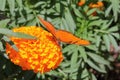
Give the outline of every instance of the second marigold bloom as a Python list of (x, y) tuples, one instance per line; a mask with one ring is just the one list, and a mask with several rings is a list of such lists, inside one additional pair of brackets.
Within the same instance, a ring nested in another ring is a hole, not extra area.
[(78, 2), (78, 6), (83, 6), (85, 4), (86, 0), (81, 0)]
[(32, 26), (30, 27), (22, 27), (13, 29), (14, 32), (21, 32), (37, 37), (37, 40), (27, 39), (12, 37), (11, 38), (11, 39), (19, 49), (19, 52), (15, 51), (8, 43), (6, 46), (6, 51), (9, 56), (10, 60), (15, 64), (21, 66), (23, 70), (33, 70), (34, 72), (38, 72), (43, 73), (48, 72), (53, 69), (57, 68), (63, 59), (62, 53), (60, 47), (56, 41), (53, 37), (52, 34), (46, 31), (39, 27)]

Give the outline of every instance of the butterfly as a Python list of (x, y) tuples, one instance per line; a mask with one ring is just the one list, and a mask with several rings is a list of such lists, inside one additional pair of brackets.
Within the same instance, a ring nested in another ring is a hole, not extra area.
[(44, 20), (44, 19), (39, 16), (38, 17), (40, 21), (46, 28), (55, 38), (56, 40), (69, 44), (83, 45), (88, 45), (91, 43), (87, 40), (84, 40), (79, 38), (75, 36), (71, 33), (65, 30), (58, 29), (58, 30), (49, 22)]

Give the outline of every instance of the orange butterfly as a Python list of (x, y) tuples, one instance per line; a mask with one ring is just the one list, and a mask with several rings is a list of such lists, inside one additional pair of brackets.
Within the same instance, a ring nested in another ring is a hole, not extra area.
[(71, 33), (67, 31), (63, 30), (56, 30), (54, 26), (50, 23), (46, 21), (40, 17), (38, 17), (39, 19), (42, 23), (47, 29), (48, 31), (52, 33), (52, 34), (56, 39), (65, 43), (71, 44), (82, 45), (88, 45), (91, 43), (89, 41), (85, 40), (83, 40), (75, 36)]

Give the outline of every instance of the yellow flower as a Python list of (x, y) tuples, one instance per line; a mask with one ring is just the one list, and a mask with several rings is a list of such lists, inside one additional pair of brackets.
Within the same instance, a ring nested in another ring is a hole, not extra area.
[(19, 49), (19, 52), (15, 51), (9, 44), (6, 44), (6, 51), (9, 56), (10, 60), (15, 64), (21, 66), (23, 70), (33, 70), (34, 72), (38, 72), (43, 73), (48, 72), (53, 69), (57, 68), (63, 59), (62, 53), (59, 45), (52, 35), (52, 34), (46, 31), (39, 27), (31, 26), (29, 27), (24, 27), (14, 28), (13, 31), (16, 32), (21, 32), (37, 37), (37, 40), (29, 39), (25, 39), (21, 38), (11, 37), (11, 39)]

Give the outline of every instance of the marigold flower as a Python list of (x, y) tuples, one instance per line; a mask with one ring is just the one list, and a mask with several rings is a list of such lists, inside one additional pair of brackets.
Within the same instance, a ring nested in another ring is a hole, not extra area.
[(91, 8), (100, 8), (104, 6), (103, 2), (99, 1), (95, 4), (96, 3), (90, 3), (89, 6)]
[(81, 0), (78, 2), (78, 6), (83, 6), (85, 4), (86, 0)]
[[(89, 6), (91, 8), (96, 8), (100, 10), (103, 10), (103, 6), (104, 6), (103, 2), (99, 1), (96, 3), (90, 3)], [(96, 10), (95, 12), (92, 13), (93, 16), (96, 16), (97, 14)]]
[(6, 51), (11, 61), (15, 64), (21, 66), (23, 70), (33, 70), (34, 72), (38, 72), (43, 73), (48, 72), (53, 69), (57, 68), (63, 59), (62, 53), (60, 47), (57, 43), (55, 39), (53, 38), (52, 34), (46, 31), (39, 27), (32, 26), (30, 27), (24, 27), (14, 28), (13, 31), (16, 32), (21, 32), (34, 36), (38, 38), (37, 40), (29, 39), (25, 39), (21, 38), (11, 37), (11, 39), (19, 49), (19, 52), (15, 51), (9, 44), (6, 44)]

